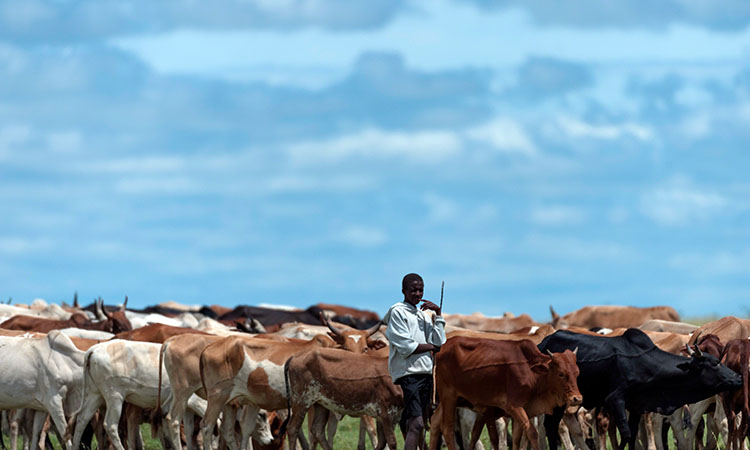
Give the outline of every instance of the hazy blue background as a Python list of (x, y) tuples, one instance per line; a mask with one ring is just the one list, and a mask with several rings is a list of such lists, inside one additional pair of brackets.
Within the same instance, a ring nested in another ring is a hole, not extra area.
[(750, 3), (744, 1), (672, 0), (659, 1), (451, 0), (214, 0), (210, 2), (136, 0), (4, 0), (0, 10), (0, 299), (69, 301), (76, 289), (85, 303), (100, 295), (113, 304), (128, 295), (134, 307), (170, 300), (189, 303), (309, 305), (323, 300), (380, 311), (401, 298), (400, 277), (413, 270), (425, 276), (427, 298), (438, 299), (441, 279), (446, 281), (446, 312), (527, 313), (546, 321), (548, 304), (563, 313), (587, 304), (674, 305), (682, 315), (748, 314), (750, 298)]

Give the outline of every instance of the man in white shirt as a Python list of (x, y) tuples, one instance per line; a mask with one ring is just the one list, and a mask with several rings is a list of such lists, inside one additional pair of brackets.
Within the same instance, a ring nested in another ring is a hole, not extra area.
[[(385, 315), (383, 321), (387, 326), (385, 334), (390, 343), (389, 356), (389, 371), (394, 383), (401, 386), (404, 396), (404, 408), (400, 423), (402, 431), (406, 433), (404, 446), (404, 450), (414, 450), (423, 438), (423, 430), (428, 419), (432, 390), (433, 353), (438, 351), (446, 341), (445, 330), (445, 321), (441, 315), (441, 307), (427, 300), (423, 300), (424, 282), (418, 274), (410, 273), (402, 279), (402, 290), (405, 301), (394, 304)], [(436, 313), (432, 320), (423, 310), (431, 310)], [(422, 306), (417, 307), (421, 300)]]

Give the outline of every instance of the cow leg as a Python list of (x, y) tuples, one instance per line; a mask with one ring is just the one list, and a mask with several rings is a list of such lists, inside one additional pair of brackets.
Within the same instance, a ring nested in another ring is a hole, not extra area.
[(213, 432), (220, 414), (228, 400), (229, 392), (223, 391), (217, 388), (207, 392), (208, 402), (205, 414), (201, 422), (201, 431), (203, 438), (203, 442), (204, 450), (212, 450), (212, 444)]
[[(620, 449), (624, 448), (625, 444), (633, 440), (633, 436), (637, 434), (638, 428), (631, 430), (627, 417), (624, 398), (621, 392), (616, 390), (605, 397), (605, 403), (610, 414), (620, 432), (621, 441), (619, 447)], [(635, 450), (634, 446), (629, 450)], [(638, 419), (640, 419), (640, 415), (638, 415)]]
[(583, 430), (579, 421), (577, 415), (565, 413), (563, 417), (563, 422), (567, 427), (569, 434), (569, 441), (572, 447), (572, 448), (585, 449), (589, 448), (586, 443)]
[(239, 412), (238, 416), (240, 424), (241, 433), (240, 450), (247, 450), (248, 445), (252, 446), (251, 437), (258, 427), (260, 418), (259, 414), (260, 408), (254, 405), (245, 405)]
[[(655, 442), (654, 442), (656, 450), (669, 450), (668, 447), (665, 449), (662, 439), (663, 426), (665, 417), (660, 414), (654, 413), (654, 419), (652, 422), (653, 427), (653, 431), (655, 438)], [(676, 435), (677, 430), (673, 431)]]
[(470, 439), (468, 443), (464, 448), (470, 450), (474, 450), (485, 424), (485, 416), (490, 412), (486, 410), (481, 413), (475, 415), (472, 427), (469, 433), (464, 432), (465, 425), (469, 424), (468, 418), (463, 411), (462, 415), (462, 408), (458, 408), (459, 415), (464, 417), (459, 418), (460, 425), (462, 429), (462, 436), (465, 443), (465, 437), (468, 435)]
[(106, 410), (104, 422), (105, 429), (112, 443), (116, 450), (125, 450), (122, 444), (118, 431), (119, 422), (124, 401), (120, 394), (110, 391), (105, 399), (106, 405)]
[(21, 419), (24, 410), (20, 409), (15, 410), (9, 410), (8, 413), (9, 430), (10, 444), (12, 449), (17, 449), (18, 436), (19, 430), (19, 422)]
[(641, 422), (639, 426), (639, 434), (641, 438), (643, 448), (650, 450), (656, 450), (656, 445), (655, 443), (652, 413), (647, 413), (643, 415)]
[[(240, 450), (235, 431), (235, 426), (237, 422), (238, 407), (231, 404), (226, 404), (223, 409), (222, 414), (223, 418), (220, 426), (220, 430), (229, 449), (232, 450)], [(257, 417), (257, 410), (256, 415)]]
[(130, 403), (125, 403), (125, 410), (127, 437), (128, 449), (137, 449), (139, 450), (143, 448), (143, 442), (139, 427), (143, 411), (142, 409)]
[(567, 413), (563, 416), (563, 420), (560, 423), (558, 431), (559, 437), (564, 449), (567, 450), (574, 450), (574, 447), (570, 437), (569, 429), (566, 423), (565, 419), (568, 415)]
[(324, 450), (332, 450), (333, 446), (329, 442), (325, 435), (326, 424), (329, 420), (329, 416), (335, 415), (320, 405), (313, 405), (314, 415), (310, 429), (310, 436), (311, 442), (318, 442)]
[(440, 439), (442, 434), (441, 432), (442, 422), (442, 411), (443, 407), (440, 403), (435, 410), (434, 410), (430, 420), (430, 431), (429, 450), (437, 450), (441, 443)]
[(340, 421), (343, 417), (331, 412), (328, 416), (328, 419), (325, 425), (326, 431), (326, 438), (328, 443), (331, 448), (334, 444), (334, 439), (337, 431), (338, 425)]
[(554, 409), (552, 414), (545, 416), (544, 423), (548, 445), (550, 450), (557, 450), (559, 437), (558, 433), (559, 425), (564, 413), (564, 408), (558, 407)]
[(366, 416), (362, 416), (359, 420), (358, 442), (357, 447), (358, 450), (366, 450), (366, 439), (367, 439), (366, 435), (368, 434), (367, 429), (367, 424), (365, 421)]
[[(98, 395), (87, 395), (84, 399), (81, 409), (73, 414), (70, 419), (68, 430), (73, 429), (72, 448), (77, 449), (81, 448), (80, 445), (82, 436), (85, 429), (98, 409), (102, 404), (102, 398)], [(99, 438), (98, 441), (102, 447), (103, 439)]]
[(449, 450), (456, 450), (456, 443), (454, 429), (455, 431), (456, 409), (456, 399), (450, 398), (448, 396), (444, 396), (447, 398), (441, 398), (442, 416), (442, 425), (440, 428), (442, 432), (444, 441)]
[(628, 440), (622, 439), (621, 446), (622, 447), (627, 443), (629, 447), (629, 450), (636, 450), (636, 443), (638, 435), (638, 432), (642, 414), (640, 413), (631, 412), (628, 422), (629, 428), (632, 432)]
[(392, 418), (386, 413), (377, 420), (378, 445), (373, 450), (383, 450), (387, 444), (390, 450), (397, 450), (397, 443), (396, 436), (394, 432), (395, 424)]
[[(66, 432), (66, 420), (63, 407), (63, 398), (55, 395), (47, 405), (47, 411), (58, 432), (61, 436), (65, 436)], [(67, 448), (71, 448), (71, 442), (66, 439), (66, 441), (59, 443)]]
[(506, 407), (505, 410), (514, 420), (513, 441), (513, 449), (518, 450), (518, 444), (520, 444), (520, 438), (522, 434), (525, 435), (534, 450), (539, 450), (538, 439), (538, 435), (535, 427), (532, 426), (528, 417), (525, 411), (522, 407)]
[(289, 419), (286, 432), (287, 432), (287, 443), (289, 447), (289, 450), (296, 450), (297, 446), (297, 440), (301, 434), (300, 432), (308, 407), (304, 405), (293, 404), (291, 408), (291, 416)]

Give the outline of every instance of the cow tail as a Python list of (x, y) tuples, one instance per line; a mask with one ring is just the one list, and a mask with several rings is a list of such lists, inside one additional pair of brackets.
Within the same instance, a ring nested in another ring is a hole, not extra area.
[(158, 378), (157, 401), (156, 407), (151, 414), (149, 420), (151, 424), (151, 430), (152, 438), (156, 438), (164, 415), (161, 406), (162, 380), (162, 373), (164, 354), (167, 347), (167, 343), (163, 343), (160, 349), (158, 369)]
[(89, 348), (84, 357), (82, 386), (81, 397), (81, 404), (78, 410), (71, 415), (67, 423), (64, 439), (65, 441), (69, 441), (72, 437), (78, 416), (81, 412), (83, 410), (86, 398), (86, 380), (88, 375), (90, 364), (90, 359), (93, 353)]
[(292, 360), (293, 356), (285, 362), (284, 367), (285, 386), (286, 390), (287, 400), (287, 416), (282, 423), (278, 436), (281, 437), (286, 433), (286, 429), (292, 413), (291, 410), (291, 391), (289, 373), (289, 367)]

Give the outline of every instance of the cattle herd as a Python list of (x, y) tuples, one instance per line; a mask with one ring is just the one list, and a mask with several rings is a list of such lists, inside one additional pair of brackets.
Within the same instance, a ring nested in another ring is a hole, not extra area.
[[(338, 420), (344, 415), (360, 417), (359, 449), (369, 440), (374, 448), (397, 448), (397, 425), (403, 404), (402, 390), (391, 381), (387, 365), (388, 346), (378, 314), (338, 305), (318, 304), (303, 310), (268, 306), (192, 307), (171, 302), (139, 310), (127, 308), (127, 297), (121, 306), (107, 306), (99, 299), (86, 307), (50, 304), (36, 300), (31, 306), (0, 304), (0, 354), (5, 363), (0, 368), (0, 406), (3, 432), (15, 450), (20, 436), (26, 449), (44, 448), (53, 432), (66, 448), (91, 447), (144, 448), (139, 424), (148, 422), (164, 448), (245, 449), (317, 448), (332, 449)], [(429, 449), (483, 448), (478, 436), (486, 427), (492, 448), (559, 448), (582, 448), (678, 449), (745, 448), (750, 413), (748, 384), (750, 352), (750, 320), (728, 316), (699, 326), (683, 323), (672, 307), (588, 306), (560, 317), (551, 307), (552, 321), (538, 324), (529, 315), (494, 317), (445, 314), (447, 342), (435, 356), (433, 411), (429, 425)]]

